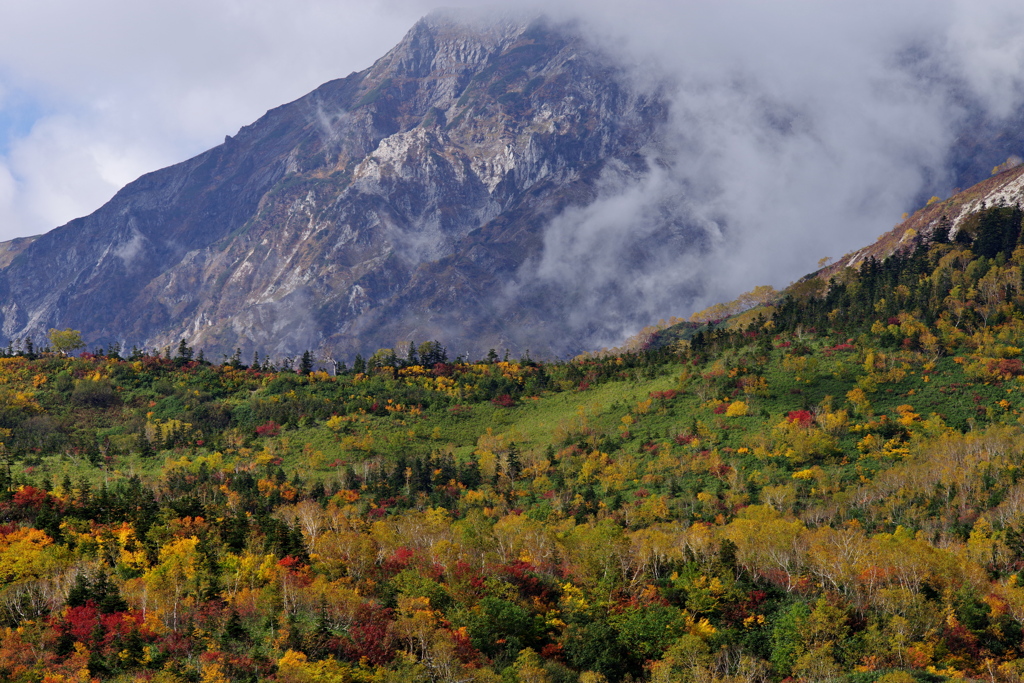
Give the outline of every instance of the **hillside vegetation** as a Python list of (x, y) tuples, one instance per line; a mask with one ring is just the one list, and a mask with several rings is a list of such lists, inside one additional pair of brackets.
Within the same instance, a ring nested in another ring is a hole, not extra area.
[(437, 341), (375, 357), (333, 377), (303, 364), (299, 372), (239, 360), (213, 366), (196, 358), (185, 342), (167, 355), (86, 353), (76, 357), (11, 347), (0, 361), (2, 467), (0, 474), (0, 678), (12, 681), (487, 681), (516, 682), (848, 680), (857, 683), (976, 678), (1018, 682), (1024, 672), (1024, 284), (1020, 209), (994, 206), (962, 222), (951, 239), (946, 225), (912, 239), (901, 252), (795, 285), (775, 306), (746, 312), (742, 323), (657, 335), (646, 350), (553, 364), (528, 360), (451, 361)]

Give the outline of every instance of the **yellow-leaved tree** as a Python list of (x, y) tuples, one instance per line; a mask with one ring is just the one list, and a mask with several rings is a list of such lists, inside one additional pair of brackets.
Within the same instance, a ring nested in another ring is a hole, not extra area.
[(85, 344), (82, 340), (80, 331), (71, 329), (70, 328), (62, 330), (51, 328), (47, 335), (50, 346), (52, 350), (62, 356), (67, 356), (72, 352), (85, 346)]

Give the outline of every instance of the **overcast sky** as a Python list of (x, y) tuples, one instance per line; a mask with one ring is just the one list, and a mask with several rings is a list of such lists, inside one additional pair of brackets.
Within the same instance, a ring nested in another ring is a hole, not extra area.
[[(544, 8), (566, 16), (581, 15), (592, 34), (636, 68), (635, 78), (667, 79), (678, 88), (672, 115), (677, 148), (674, 167), (645, 185), (624, 188), (613, 200), (620, 215), (678, 197), (680, 186), (694, 191), (685, 212), (716, 230), (727, 225), (738, 238), (722, 253), (735, 264), (747, 258), (753, 265), (733, 287), (772, 282), (842, 248), (854, 248), (893, 225), (930, 173), (940, 173), (960, 115), (948, 84), (952, 82), (993, 116), (1005, 116), (1020, 106), (1024, 69), (1024, 4), (1016, 0), (931, 0), (828, 2), (817, 0), (634, 0), (549, 0)], [(418, 18), (437, 6), (468, 7), (487, 3), (419, 0), (157, 0), (0, 0), (0, 239), (40, 233), (91, 212), (138, 175), (185, 159), (218, 143), (272, 107), (297, 98), (323, 82), (365, 68), (392, 47)], [(583, 263), (612, 239), (586, 240), (586, 226), (601, 222), (601, 210), (567, 216), (552, 228), (551, 249), (560, 244)], [(766, 250), (777, 249), (781, 235), (797, 241), (800, 253), (791, 257), (779, 249), (781, 264), (765, 263)], [(830, 214), (830, 226), (821, 227), (821, 212)], [(724, 286), (708, 289), (712, 302)], [(570, 244), (556, 230), (572, 231)], [(616, 227), (597, 225), (595, 235)]]

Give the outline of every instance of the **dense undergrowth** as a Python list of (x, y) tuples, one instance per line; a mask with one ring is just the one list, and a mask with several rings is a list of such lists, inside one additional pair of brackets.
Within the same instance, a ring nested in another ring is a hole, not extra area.
[(529, 361), (448, 362), (439, 344), (427, 344), (404, 361), (382, 352), (363, 371), (294, 373), (257, 365), (200, 363), (183, 342), (176, 356), (72, 357), (12, 350), (0, 363), (0, 624), (0, 678), (13, 681), (552, 681), (764, 681), (775, 680), (926, 681), (970, 677), (1017, 682), (1024, 671), (1024, 363), (1024, 297), (1019, 210), (995, 208), (974, 217), (951, 243), (944, 228), (894, 257), (840, 273), (831, 283), (803, 281), (778, 305), (696, 333), (666, 331), (644, 352), (554, 364)]

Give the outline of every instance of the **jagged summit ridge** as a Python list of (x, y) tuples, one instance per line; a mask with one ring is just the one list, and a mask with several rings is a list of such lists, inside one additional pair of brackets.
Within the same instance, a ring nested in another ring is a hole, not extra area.
[[(518, 39), (535, 23), (544, 20), (539, 16), (507, 13), (497, 18), (438, 9), (417, 22), (400, 42), (371, 68), (371, 79), (374, 72), (416, 78), (431, 76), (435, 78), (457, 78), (463, 76)], [(439, 94), (446, 93), (458, 97), (459, 88), (448, 89), (444, 82), (434, 90)]]

